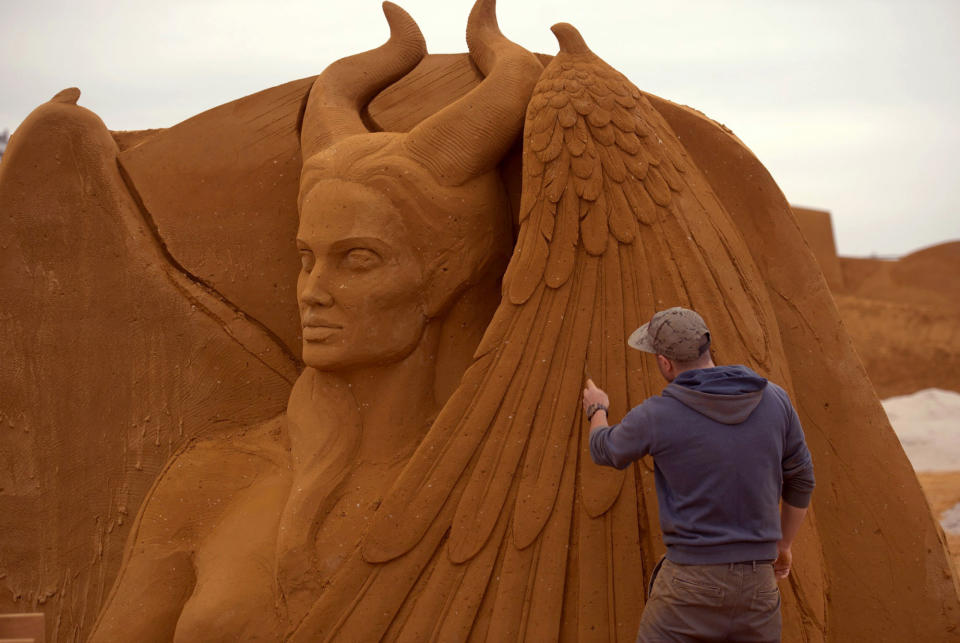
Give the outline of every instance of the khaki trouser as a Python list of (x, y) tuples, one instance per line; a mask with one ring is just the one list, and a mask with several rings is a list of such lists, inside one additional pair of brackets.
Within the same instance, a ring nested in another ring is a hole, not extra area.
[(755, 562), (709, 565), (681, 565), (663, 559), (654, 571), (649, 598), (643, 612), (637, 638), (638, 643), (704, 641), (755, 642), (780, 642), (781, 625), (780, 596), (771, 562)]

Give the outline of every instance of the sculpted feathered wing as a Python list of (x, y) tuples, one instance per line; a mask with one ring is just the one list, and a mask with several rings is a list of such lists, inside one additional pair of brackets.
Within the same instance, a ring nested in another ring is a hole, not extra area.
[(671, 129), (635, 86), (591, 52), (573, 27), (563, 24), (553, 27), (562, 48), (540, 78), (528, 108), (524, 132), (520, 237), (503, 283), (503, 300), (464, 378), (379, 509), (361, 549), (339, 573), (293, 638), (358, 640), (520, 640), (633, 641), (645, 597), (645, 585), (661, 551), (651, 468), (647, 461), (620, 471), (594, 466), (588, 453), (588, 430), (578, 399), (586, 374), (610, 393), (614, 419), (664, 386), (652, 363), (627, 347), (624, 339), (656, 310), (679, 304), (705, 311), (719, 343), (714, 351), (719, 360), (745, 363), (782, 382), (788, 382), (777, 327), (759, 275), (738, 231)]

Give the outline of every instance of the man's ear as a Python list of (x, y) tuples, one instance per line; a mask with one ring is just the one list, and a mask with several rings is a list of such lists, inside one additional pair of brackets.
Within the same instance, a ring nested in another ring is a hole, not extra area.
[(673, 364), (669, 359), (662, 355), (657, 354), (656, 358), (660, 366), (661, 373), (667, 378), (670, 379), (674, 376), (673, 368)]

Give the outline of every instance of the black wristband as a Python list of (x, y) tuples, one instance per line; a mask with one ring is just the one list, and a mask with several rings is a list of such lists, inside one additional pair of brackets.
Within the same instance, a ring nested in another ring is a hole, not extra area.
[(586, 420), (591, 421), (594, 415), (601, 410), (608, 413), (608, 407), (599, 403), (595, 403), (588, 406), (587, 411)]

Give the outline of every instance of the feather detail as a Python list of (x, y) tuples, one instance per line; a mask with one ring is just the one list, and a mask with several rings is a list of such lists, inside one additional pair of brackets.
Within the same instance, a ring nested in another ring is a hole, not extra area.
[(671, 200), (671, 196), (669, 187), (663, 178), (661, 173), (657, 167), (651, 166), (648, 170), (643, 182), (647, 192), (656, 204), (665, 207), (669, 205)]
[[(574, 108), (581, 116), (585, 116), (591, 112), (594, 108), (594, 102), (584, 95), (583, 97), (572, 100), (571, 104)], [(580, 80), (581, 84), (583, 81), (581, 78)]]
[(468, 368), (460, 385), (444, 407), (420, 446), (401, 473), (374, 516), (373, 523), (363, 544), (363, 558), (369, 562), (386, 562), (407, 552), (422, 538), (448, 498), (452, 488), (451, 482), (459, 479), (497, 412), (522, 358), (544, 290), (541, 286), (514, 318), (510, 332), (498, 350)]
[[(601, 131), (606, 130), (606, 126), (610, 124), (611, 119), (611, 115), (609, 111), (599, 106), (597, 106), (586, 115), (587, 121), (596, 135), (597, 131)], [(612, 139), (610, 141), (612, 144)]]
[(556, 506), (544, 530), (540, 548), (534, 586), (525, 631), (527, 640), (558, 641), (561, 624), (569, 556), (571, 523), (573, 514), (577, 457), (576, 440), (569, 440), (565, 459), (567, 464), (563, 470)]
[(552, 141), (554, 131), (553, 124), (552, 113), (542, 113), (543, 118), (541, 124), (546, 128), (542, 130), (533, 132), (526, 138), (529, 142), (530, 149), (536, 152), (540, 152), (546, 149)]
[(597, 146), (598, 154), (602, 163), (604, 171), (614, 182), (619, 183), (623, 182), (628, 174), (623, 159), (623, 154), (618, 148), (612, 145), (607, 145)]
[[(571, 157), (571, 169), (573, 176), (582, 179), (587, 179), (591, 176), (595, 169), (597, 164), (597, 160), (595, 156), (592, 152), (587, 152)], [(583, 148), (586, 150), (586, 143)], [(577, 194), (583, 194), (579, 192)]]
[[(548, 106), (548, 101), (538, 107), (534, 107), (535, 101), (531, 101), (528, 111), (527, 122), (527, 131), (534, 136), (542, 136), (534, 142), (531, 138), (531, 146), (534, 151), (539, 151), (543, 149), (548, 145), (556, 124), (556, 111)], [(546, 141), (542, 137), (546, 132)]]
[(586, 143), (577, 134), (577, 130), (575, 126), (569, 126), (565, 129), (564, 138), (568, 150), (573, 157), (577, 157), (581, 156), (586, 148)]
[(542, 236), (548, 243), (552, 241), (556, 226), (556, 204), (548, 200), (540, 200), (538, 203), (539, 216), (535, 217), (535, 221), (539, 222), (539, 231)]
[(524, 169), (524, 179), (521, 191), (521, 201), (520, 212), (518, 218), (518, 223), (522, 224), (525, 222), (539, 202), (538, 198), (542, 185), (542, 171), (543, 165), (537, 160), (536, 162), (541, 171), (541, 175), (526, 175), (526, 166)]
[(633, 177), (642, 181), (645, 177), (649, 167), (649, 164), (646, 159), (641, 147), (635, 154), (624, 156), (623, 160), (626, 168)]
[(539, 546), (519, 550), (507, 544), (503, 562), (489, 626), (484, 640), (496, 642), (523, 641), (524, 626), (536, 580), (536, 563), (539, 552)]
[[(539, 177), (542, 175), (544, 166), (535, 155), (531, 155), (528, 165), (524, 169), (524, 177), (528, 179), (530, 178)], [(539, 189), (539, 182), (537, 181), (536, 186), (537, 192)], [(524, 181), (524, 188), (526, 188), (526, 181)], [(534, 189), (531, 186), (530, 190)]]
[(439, 519), (428, 524), (423, 536), (403, 558), (385, 566), (372, 566), (364, 560), (359, 546), (337, 571), (329, 587), (323, 592), (288, 640), (298, 643), (318, 641), (355, 641), (380, 640), (401, 608), (416, 582), (439, 548), (446, 530), (444, 526), (452, 513), (452, 507), (445, 507)]
[(657, 219), (658, 208), (648, 194), (642, 183), (638, 181), (625, 181), (622, 185), (623, 192), (638, 222), (647, 225), (652, 225)]
[[(595, 309), (587, 360), (590, 373), (598, 375), (603, 387), (611, 396), (611, 417), (622, 417), (627, 410), (647, 396), (629, 395), (628, 384), (633, 379), (626, 363), (627, 358), (639, 356), (638, 352), (626, 348), (624, 339), (639, 325), (634, 275), (645, 267), (632, 265), (630, 246), (619, 246), (616, 251), (604, 253), (602, 276), (602, 304)], [(589, 449), (589, 430), (584, 423), (581, 433), (581, 455), (580, 476), (583, 507), (589, 516), (597, 517), (608, 511), (620, 493), (625, 472), (592, 464)], [(645, 304), (653, 298), (644, 298)]]
[(599, 260), (588, 256), (582, 259), (572, 286), (573, 295), (564, 318), (562, 333), (556, 345), (554, 361), (550, 365), (551, 373), (531, 429), (531, 436), (518, 489), (514, 527), (514, 545), (520, 548), (528, 547), (542, 530), (553, 509), (568, 449), (567, 444), (580, 416), (579, 392), (583, 383), (581, 371), (575, 367), (584, 363), (597, 291)]
[[(634, 106), (630, 98), (617, 98), (617, 103), (611, 111), (611, 119), (618, 130), (625, 132), (634, 133), (636, 115), (629, 109)], [(619, 101), (626, 100), (631, 101), (630, 105), (624, 106)]]
[[(466, 641), (477, 623), (478, 613), (482, 606), (497, 563), (508, 544), (504, 536), (508, 522), (508, 515), (505, 511), (488, 545), (474, 558), (468, 563), (466, 573), (451, 599), (447, 603), (447, 607), (438, 626), (428, 640), (435, 641)], [(411, 643), (428, 639), (412, 636)], [(438, 595), (424, 592), (428, 597)]]
[(586, 118), (590, 124), (589, 130), (598, 144), (602, 147), (610, 146), (615, 144), (615, 128), (609, 123), (609, 119), (601, 125), (593, 125), (592, 113)]
[(601, 195), (603, 184), (603, 174), (601, 164), (594, 162), (591, 175), (584, 180), (583, 184), (582, 199), (589, 201), (595, 201)]
[(666, 159), (658, 165), (658, 169), (671, 191), (678, 193), (682, 191), (684, 185), (682, 179), (676, 171), (673, 164), (670, 160)]
[(634, 130), (637, 135), (642, 138), (648, 137), (651, 132), (651, 130), (648, 123), (642, 118), (636, 118), (634, 125)]
[(565, 284), (573, 269), (579, 237), (579, 201), (572, 191), (565, 194), (558, 204), (556, 232), (556, 237), (551, 241), (545, 275), (547, 285), (553, 289)]
[(580, 206), (588, 211), (583, 215), (580, 223), (581, 235), (584, 247), (588, 253), (595, 256), (603, 254), (606, 249), (608, 240), (607, 201), (599, 191), (595, 201), (582, 201)]
[(559, 155), (563, 145), (563, 127), (560, 126), (559, 122), (555, 122), (555, 124), (550, 141), (546, 147), (539, 151), (535, 150), (539, 159), (544, 163), (554, 160)]
[(516, 253), (512, 259), (505, 277), (505, 284), (510, 302), (517, 305), (522, 304), (528, 300), (542, 281), (549, 251), (547, 240), (543, 237), (538, 228), (540, 222), (528, 220), (526, 228), (521, 230), (521, 234), (524, 238), (524, 252), (520, 254)]
[(640, 540), (638, 525), (638, 501), (634, 471), (635, 467), (630, 467), (626, 473), (623, 490), (609, 513), (611, 546), (613, 563), (609, 569), (612, 593), (611, 628), (616, 635), (609, 640), (628, 642), (634, 642), (645, 601), (645, 590), (646, 584), (638, 583), (636, 579), (644, 578), (645, 569), (653, 567), (652, 558), (649, 565), (643, 558), (640, 549), (636, 545)]
[(563, 87), (561, 83), (560, 87), (554, 86), (556, 90), (550, 97), (548, 101), (549, 106), (558, 110), (568, 105), (569, 101), (569, 96), (562, 91)]
[(573, 127), (575, 137), (580, 140), (586, 143), (590, 140), (590, 135), (586, 124), (583, 118), (579, 118)]
[(619, 129), (615, 129), (614, 133), (617, 147), (631, 157), (638, 154), (641, 148), (641, 144), (639, 139), (633, 131), (626, 131)]
[(578, 531), (578, 607), (577, 619), (578, 630), (576, 641), (588, 643), (606, 643), (616, 640), (610, 617), (613, 588), (611, 581), (614, 560), (611, 544), (609, 516), (605, 514), (595, 518), (590, 517), (581, 507), (577, 521)]
[(577, 112), (573, 106), (568, 103), (561, 108), (557, 114), (558, 121), (563, 128), (571, 128), (576, 122), (578, 118)]
[(488, 538), (510, 488), (523, 451), (526, 447), (537, 404), (550, 371), (549, 367), (563, 323), (563, 313), (567, 306), (572, 288), (568, 286), (561, 291), (547, 290), (540, 305), (544, 307), (542, 313), (532, 317), (547, 320), (538, 328), (539, 336), (531, 342), (536, 346), (535, 350), (526, 349), (525, 358), (507, 391), (503, 409), (486, 432), (490, 437), (486, 440), (457, 509), (450, 536), (449, 555), (454, 562), (462, 562), (476, 555)]
[(570, 153), (565, 145), (556, 160), (546, 165), (544, 176), (544, 194), (551, 202), (556, 203), (567, 186), (570, 167)]
[(610, 231), (619, 243), (631, 244), (638, 231), (636, 218), (632, 207), (625, 196), (626, 182), (611, 185), (608, 191), (610, 203), (609, 214), (610, 224)]

